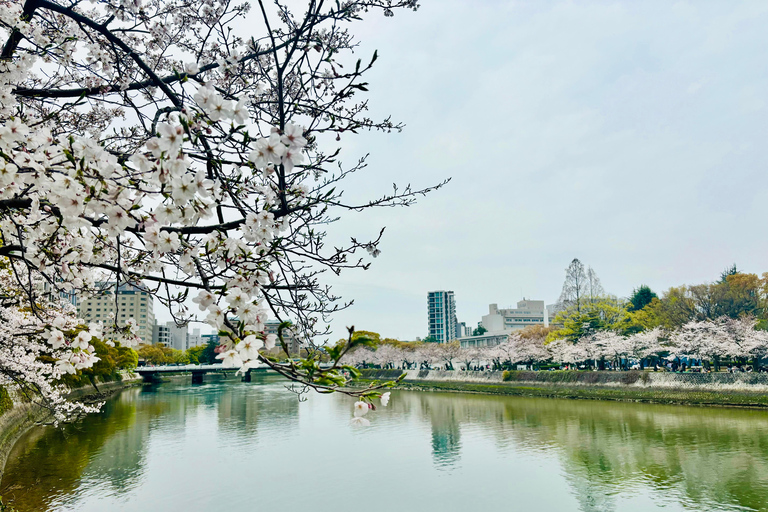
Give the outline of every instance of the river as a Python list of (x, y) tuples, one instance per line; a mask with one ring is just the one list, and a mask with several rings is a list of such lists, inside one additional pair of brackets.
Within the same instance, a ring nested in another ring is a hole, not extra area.
[(394, 391), (389, 406), (369, 413), (370, 428), (350, 427), (353, 399), (339, 395), (309, 394), (301, 403), (278, 378), (266, 376), (249, 383), (217, 382), (194, 386), (170, 384), (129, 388), (109, 401), (102, 412), (62, 428), (44, 427), (33, 429), (15, 446), (1, 483), (0, 495), (19, 511), (173, 511), (296, 510), (435, 511), (502, 510), (577, 511), (736, 511), (753, 510), (768, 511), (768, 411), (690, 407), (442, 393)]

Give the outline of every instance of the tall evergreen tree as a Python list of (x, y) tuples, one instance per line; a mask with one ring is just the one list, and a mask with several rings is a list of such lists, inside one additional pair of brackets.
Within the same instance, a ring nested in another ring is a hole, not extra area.
[(654, 298), (658, 298), (657, 294), (650, 289), (647, 285), (642, 285), (635, 289), (634, 289), (626, 309), (631, 312), (634, 311), (639, 311), (649, 304)]
[(731, 275), (735, 275), (739, 273), (739, 272), (735, 263), (731, 266), (732, 267), (727, 268), (722, 272), (721, 273), (720, 281), (721, 283), (725, 283), (727, 281), (727, 277)]

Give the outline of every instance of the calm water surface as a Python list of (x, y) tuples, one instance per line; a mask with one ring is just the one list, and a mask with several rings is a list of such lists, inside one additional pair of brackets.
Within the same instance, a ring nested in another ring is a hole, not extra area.
[(276, 378), (263, 377), (251, 383), (223, 382), (194, 386), (164, 385), (125, 390), (105, 406), (103, 412), (61, 429), (41, 428), (31, 431), (14, 450), (1, 483), (0, 494), (19, 511), (173, 511), (286, 510), (445, 511), (494, 510), (589, 511), (768, 510), (768, 412), (438, 393), (394, 392), (389, 406), (368, 415), (373, 426), (364, 430), (349, 427), (353, 400), (339, 395), (312, 395), (302, 404)]

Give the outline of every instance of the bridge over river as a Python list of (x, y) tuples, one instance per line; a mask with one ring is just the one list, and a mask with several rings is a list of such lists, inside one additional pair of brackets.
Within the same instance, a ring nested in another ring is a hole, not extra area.
[[(134, 370), (147, 382), (153, 382), (158, 380), (162, 374), (191, 374), (192, 378), (192, 383), (203, 383), (203, 378), (205, 374), (212, 373), (235, 373), (238, 369), (235, 367), (225, 367), (220, 364), (210, 364), (200, 365), (190, 364), (188, 365), (143, 366)], [(268, 366), (264, 365), (261, 367), (252, 368), (243, 373), (242, 380), (245, 382), (251, 382), (251, 372), (264, 372), (271, 371)]]

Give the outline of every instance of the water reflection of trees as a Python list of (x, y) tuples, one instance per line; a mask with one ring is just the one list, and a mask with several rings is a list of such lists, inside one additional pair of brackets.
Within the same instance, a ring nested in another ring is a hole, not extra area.
[(91, 416), (85, 421), (63, 426), (62, 428), (46, 427), (32, 430), (13, 448), (4, 472), (0, 494), (19, 511), (47, 511), (52, 503), (74, 493), (87, 467), (96, 470), (106, 486), (111, 486), (114, 491), (135, 484), (143, 455), (142, 447), (148, 431), (146, 423), (137, 425), (136, 406), (139, 390), (131, 389), (121, 394), (119, 398), (108, 402), (100, 414)]
[[(430, 426), (433, 465), (446, 470), (461, 464), (461, 451), (479, 436), (490, 441), (503, 456), (513, 453), (557, 455), (583, 512), (617, 510), (616, 496), (650, 492), (656, 500), (683, 502), (692, 510), (734, 508), (763, 511), (768, 489), (768, 412), (760, 411), (674, 407), (587, 401), (570, 401), (456, 394), (397, 392), (385, 414), (376, 414), (372, 421), (385, 429), (402, 427), (405, 422), (414, 421)], [(260, 436), (270, 441), (296, 426), (300, 408), (295, 396), (285, 391), (281, 383), (266, 380), (249, 384), (213, 383), (202, 386), (164, 386), (128, 390), (106, 405), (105, 412), (79, 424), (66, 426), (63, 430), (37, 429), (19, 444), (7, 466), (0, 494), (13, 500), (18, 510), (49, 510), (53, 504), (75, 503), (82, 479), (97, 480), (100, 491), (125, 492), (136, 486), (146, 464), (144, 455), (153, 432), (167, 443), (184, 430), (197, 428), (203, 420), (210, 433), (234, 442), (251, 443)], [(313, 397), (314, 413), (330, 410), (344, 422), (350, 415), (351, 400)]]
[(768, 415), (767, 411), (663, 406), (591, 401), (578, 401), (432, 393), (401, 393), (391, 403), (394, 412), (418, 414), (431, 422), (433, 437), (433, 455), (435, 464), (443, 465), (459, 459), (461, 429), (471, 425), (492, 435), (501, 451), (510, 445), (532, 453), (553, 449), (558, 452), (569, 481), (584, 511), (614, 510), (613, 497), (618, 493), (649, 492), (655, 500), (682, 502), (693, 509), (706, 508), (718, 504), (750, 510), (765, 510), (765, 498), (768, 494)]
[(264, 426), (274, 432), (274, 423), (279, 423), (281, 431), (286, 432), (294, 422), (285, 419), (297, 417), (298, 403), (296, 397), (268, 379), (250, 384), (213, 382), (205, 386), (163, 385), (128, 389), (107, 403), (99, 414), (89, 416), (83, 421), (58, 428), (44, 427), (33, 429), (14, 447), (3, 475), (0, 495), (20, 511), (44, 511), (76, 499), (82, 480), (93, 479), (100, 490), (106, 493), (123, 493), (138, 485), (144, 468), (147, 444), (153, 431), (159, 429), (163, 436), (174, 436), (183, 443), (183, 436), (177, 436), (188, 428), (189, 422), (201, 419), (198, 412), (207, 410), (215, 429), (228, 439), (252, 442)]
[(260, 376), (256, 375), (250, 384), (239, 386), (226, 386), (221, 388), (221, 392), (216, 398), (219, 428), (221, 432), (242, 440), (252, 441), (261, 429), (266, 428), (270, 433), (275, 431), (270, 425), (278, 422), (283, 433), (291, 430), (295, 425), (299, 404), (295, 394), (287, 392), (284, 387), (284, 380), (276, 380), (274, 376)]

